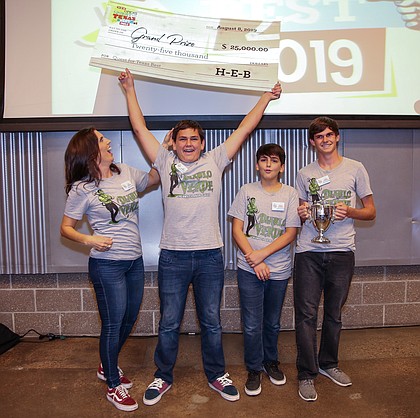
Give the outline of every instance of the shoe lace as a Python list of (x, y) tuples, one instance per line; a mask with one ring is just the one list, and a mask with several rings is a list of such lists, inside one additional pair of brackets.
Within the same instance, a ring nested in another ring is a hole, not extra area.
[(303, 380), (302, 384), (305, 386), (314, 386), (313, 380), (311, 379), (306, 379), (304, 380)]
[(340, 368), (336, 367), (328, 369), (327, 368), (327, 373), (331, 375), (337, 376), (340, 375), (344, 375), (344, 373)]
[(278, 371), (276, 370), (278, 370), (278, 366), (279, 362), (277, 361), (271, 361), (267, 363), (266, 362), (266, 367), (272, 370)]
[(229, 378), (229, 373), (224, 373), (226, 374), (216, 379), (220, 384), (224, 387), (228, 386), (232, 384), (232, 380), (230, 379)]
[(260, 372), (253, 370), (252, 369), (249, 373), (250, 376), (259, 376), (260, 374)]
[(128, 398), (129, 396), (127, 389), (124, 386), (120, 385), (115, 388), (115, 392), (123, 399)]
[(248, 379), (249, 381), (260, 380), (260, 372), (252, 370), (249, 372), (248, 373)]
[(148, 386), (148, 389), (161, 389), (163, 386), (165, 382), (165, 381), (160, 378), (155, 378), (153, 382)]

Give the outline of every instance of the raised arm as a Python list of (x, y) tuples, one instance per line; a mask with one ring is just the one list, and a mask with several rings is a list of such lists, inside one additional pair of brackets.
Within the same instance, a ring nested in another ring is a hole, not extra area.
[(153, 167), (152, 167), (148, 174), (148, 181), (147, 188), (154, 186), (160, 183), (160, 177), (158, 171)]
[(233, 132), (225, 142), (228, 159), (233, 158), (243, 143), (256, 127), (260, 121), (264, 113), (264, 112), (270, 101), (278, 99), (280, 97), (282, 90), (280, 83), (277, 83), (270, 92), (264, 92), (257, 103), (249, 113), (244, 118), (237, 129)]
[(153, 134), (148, 129), (141, 109), (138, 102), (134, 84), (134, 80), (130, 71), (127, 68), (126, 71), (121, 73), (118, 78), (125, 92), (130, 120), (135, 137), (141, 148), (146, 154), (149, 159), (152, 163), (156, 160), (157, 155), (160, 144)]

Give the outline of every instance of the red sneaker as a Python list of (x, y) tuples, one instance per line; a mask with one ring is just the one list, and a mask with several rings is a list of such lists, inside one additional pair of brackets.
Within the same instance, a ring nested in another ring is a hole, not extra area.
[[(128, 389), (132, 388), (133, 384), (124, 374), (122, 370), (118, 367), (120, 380), (121, 385)], [(101, 380), (106, 382), (106, 377), (105, 377), (103, 369), (102, 364), (100, 364), (97, 371), (97, 377)]]
[(224, 375), (218, 378), (212, 382), (208, 382), (209, 386), (214, 390), (218, 392), (223, 398), (229, 401), (234, 401), (239, 400), (240, 396), (239, 392), (233, 384), (232, 380), (228, 378), (230, 374), (226, 373)]
[(120, 385), (114, 388), (108, 388), (107, 395), (107, 399), (118, 409), (124, 411), (133, 411), (137, 409), (138, 405), (136, 401), (130, 396), (127, 390), (124, 386)]
[(144, 394), (143, 399), (143, 403), (150, 406), (155, 404), (160, 401), (161, 397), (170, 389), (172, 385), (160, 378), (154, 378), (154, 380), (148, 387)]

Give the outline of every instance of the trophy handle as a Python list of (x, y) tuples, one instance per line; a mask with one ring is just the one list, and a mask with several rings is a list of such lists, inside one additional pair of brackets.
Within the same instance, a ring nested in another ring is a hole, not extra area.
[(312, 205), (308, 205), (307, 210), (309, 216), (308, 217), (305, 222), (309, 222), (312, 223), (313, 221), (312, 212), (311, 207), (312, 209)]
[(332, 209), (333, 211), (331, 219), (331, 223), (335, 224), (334, 223), (335, 219), (336, 206), (334, 205), (333, 204), (333, 209)]

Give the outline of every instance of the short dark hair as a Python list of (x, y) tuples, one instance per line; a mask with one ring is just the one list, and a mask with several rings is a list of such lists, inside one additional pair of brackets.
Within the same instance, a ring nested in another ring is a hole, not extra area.
[(205, 138), (204, 132), (201, 126), (197, 121), (191, 120), (182, 120), (178, 122), (174, 128), (172, 133), (172, 137), (173, 141), (176, 141), (176, 138), (179, 131), (182, 130), (191, 128), (192, 129), (197, 130), (199, 135), (201, 139), (202, 142)]
[(331, 118), (324, 116), (316, 118), (312, 121), (308, 129), (309, 139), (314, 139), (314, 136), (318, 133), (323, 131), (327, 128), (331, 129), (335, 134), (335, 135), (339, 135), (339, 127), (337, 121)]
[(284, 149), (279, 145), (274, 143), (267, 143), (269, 144), (264, 144), (259, 147), (256, 154), (256, 157), (257, 163), (262, 156), (267, 156), (269, 157), (273, 155), (278, 156), (282, 165), (286, 163), (285, 162), (286, 157)]

